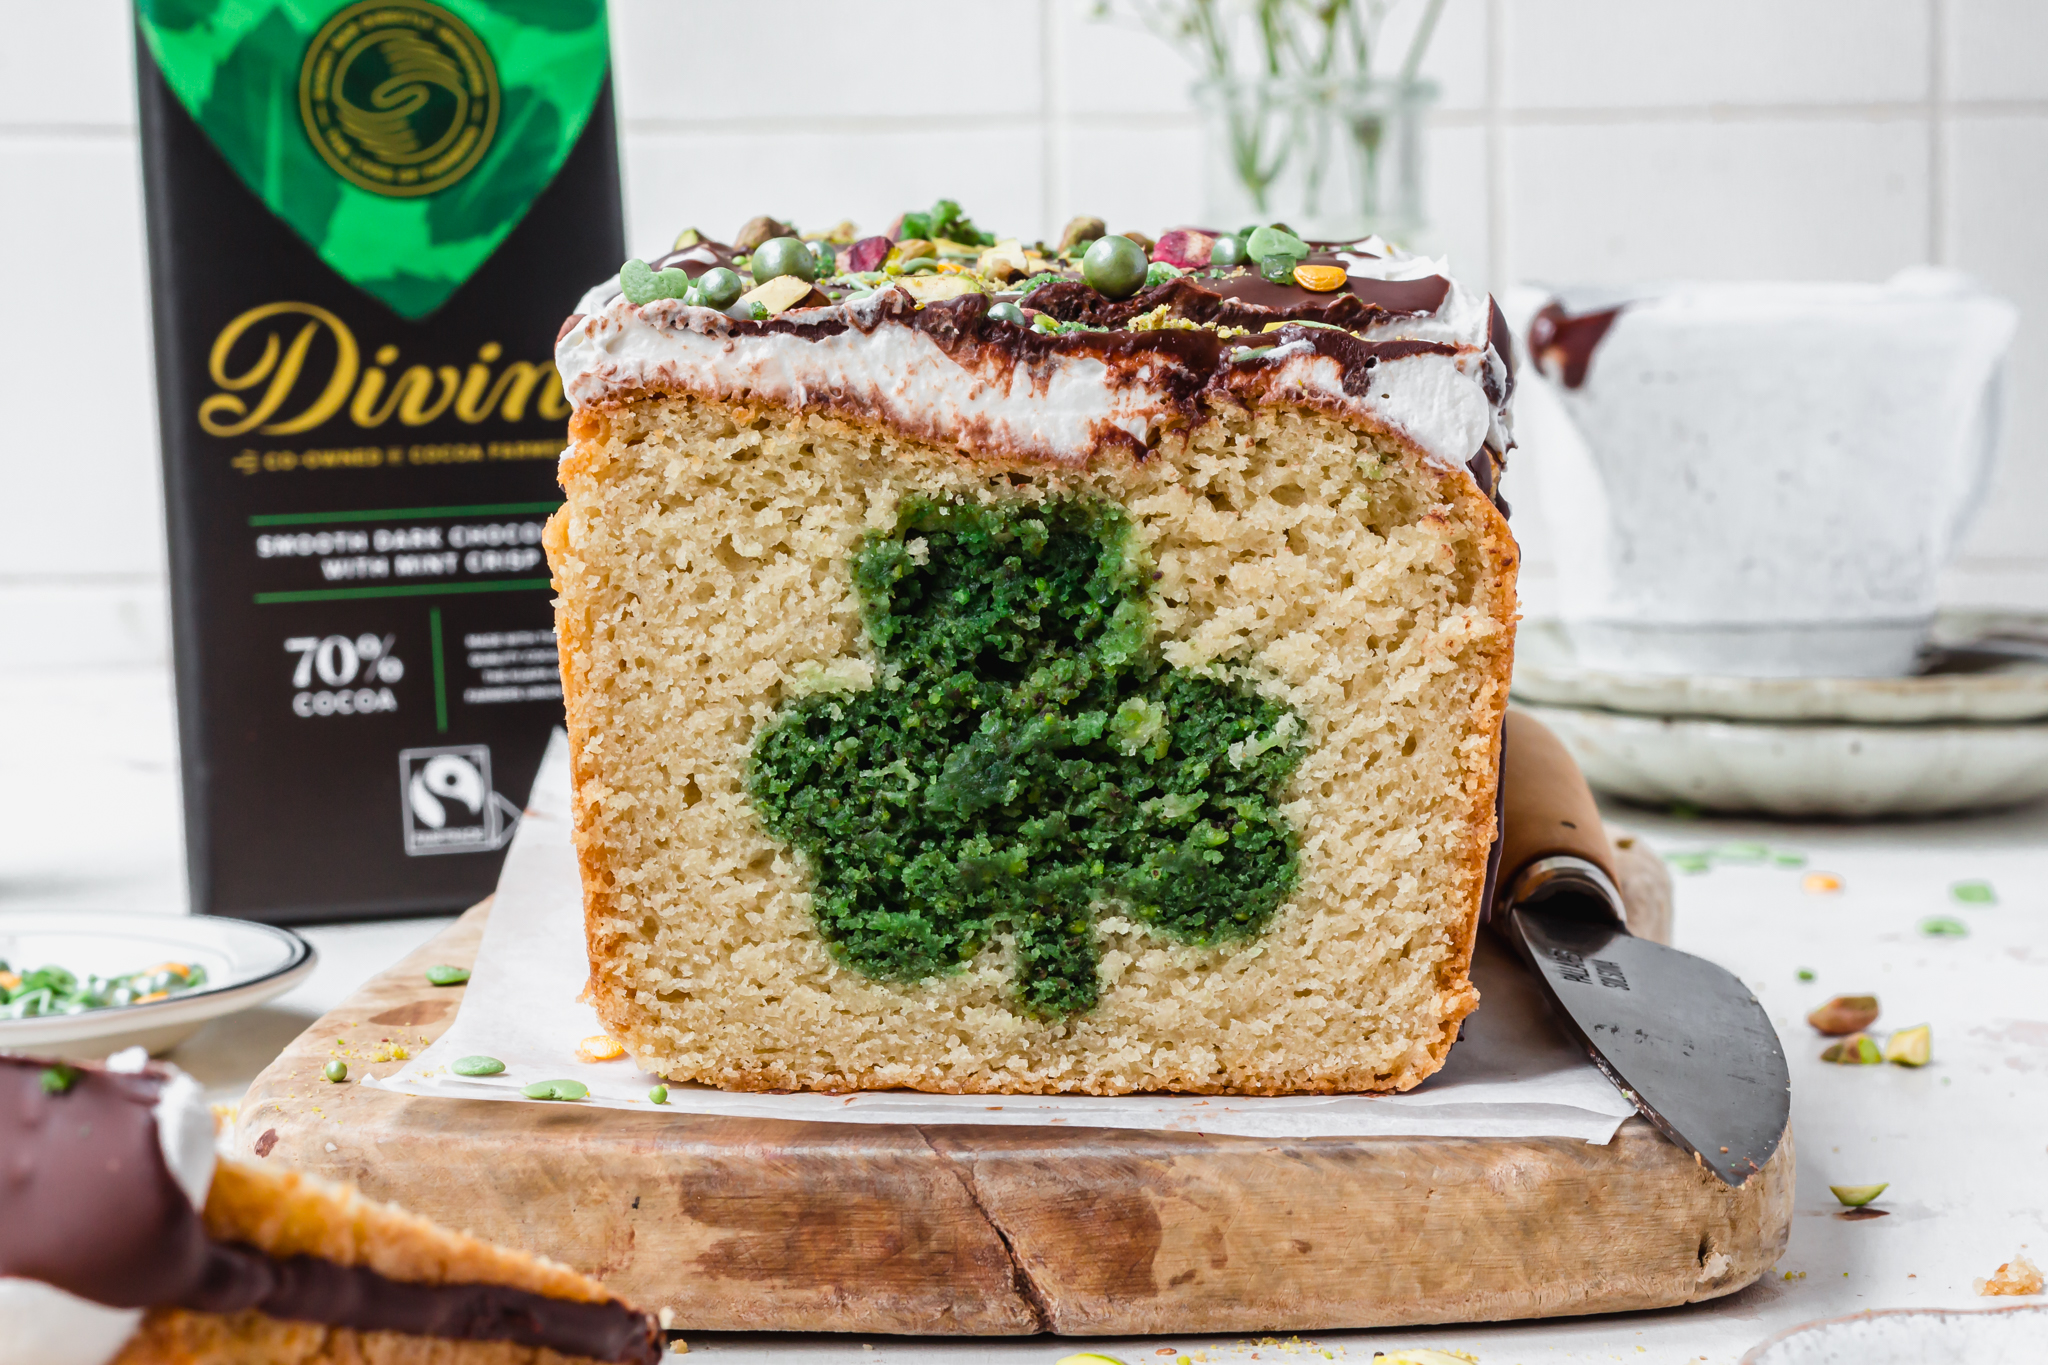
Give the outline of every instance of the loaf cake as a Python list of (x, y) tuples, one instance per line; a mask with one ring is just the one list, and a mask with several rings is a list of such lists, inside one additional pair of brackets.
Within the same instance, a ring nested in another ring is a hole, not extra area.
[(548, 525), (590, 960), (587, 999), (642, 1066), (667, 1078), (737, 1089), (1263, 1093), (1403, 1090), (1438, 1069), (1477, 998), (1467, 973), (1493, 846), (1499, 733), (1511, 670), (1517, 552), (1494, 493), (1509, 440), (1510, 346), (1492, 302), (1383, 242), (1306, 243), (1283, 228), (1114, 235), (1078, 219), (1056, 244), (996, 240), (945, 201), (879, 235), (805, 238), (760, 219), (727, 245), (696, 234), (591, 291), (560, 332), (556, 358), (574, 408), (560, 473), (567, 500)]
[(215, 1158), (212, 1116), (190, 1077), (148, 1061), (137, 1048), (102, 1067), (16, 1057), (0, 1057), (0, 1162), (5, 1164), (5, 1216), (0, 1218), (0, 1365), (515, 1365), (590, 1362), (655, 1365), (661, 1354), (661, 1331), (651, 1319), (612, 1297), (600, 1284), (568, 1269), (446, 1230), (342, 1187), (288, 1171)]

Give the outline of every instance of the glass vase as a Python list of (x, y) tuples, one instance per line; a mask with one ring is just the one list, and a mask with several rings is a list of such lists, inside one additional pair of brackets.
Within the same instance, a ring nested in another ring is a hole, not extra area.
[(1434, 83), (1366, 78), (1277, 78), (1258, 80), (1223, 79), (1200, 82), (1193, 88), (1203, 124), (1205, 148), (1205, 219), (1226, 232), (1253, 223), (1284, 223), (1304, 238), (1353, 241), (1374, 232), (1395, 243), (1412, 243), (1425, 226), (1423, 135), (1427, 112), (1439, 93)]

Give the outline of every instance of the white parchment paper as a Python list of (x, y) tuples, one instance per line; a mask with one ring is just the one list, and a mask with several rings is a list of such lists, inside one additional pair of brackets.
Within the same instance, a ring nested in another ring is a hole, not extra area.
[[(666, 1108), (674, 1112), (812, 1121), (876, 1123), (1058, 1125), (1187, 1131), (1281, 1138), (1360, 1135), (1502, 1137), (1563, 1136), (1604, 1145), (1634, 1108), (1555, 1027), (1536, 986), (1489, 934), (1482, 934), (1472, 975), (1484, 999), (1441, 1072), (1407, 1094), (1267, 1097), (1133, 1096), (952, 1096), (905, 1092), (760, 1094), (668, 1083)], [(526, 814), (513, 840), (463, 1004), (448, 1031), (417, 1058), (383, 1081), (362, 1082), (418, 1096), (526, 1102), (520, 1089), (539, 1079), (575, 1079), (591, 1091), (582, 1105), (650, 1111), (647, 1091), (660, 1081), (626, 1060), (592, 1064), (575, 1058), (579, 1042), (603, 1031), (590, 1007), (577, 1002), (587, 974), (580, 884), (570, 839), (569, 766), (565, 736), (558, 731), (544, 758)], [(504, 1061), (505, 1072), (484, 1078), (457, 1077), (447, 1067), (458, 1058), (482, 1054)]]

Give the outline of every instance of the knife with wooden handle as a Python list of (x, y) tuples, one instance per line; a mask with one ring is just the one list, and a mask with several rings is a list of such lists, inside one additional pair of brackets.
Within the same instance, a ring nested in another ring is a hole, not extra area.
[(1708, 961), (1629, 934), (1608, 843), (1592, 794), (1566, 749), (1541, 723), (1511, 711), (1504, 731), (1501, 858), (1491, 922), (1533, 970), (1564, 1026), (1586, 1047), (1595, 1063), (1660, 1131), (1731, 1185), (1742, 1185), (1769, 1161), (1789, 1123), (1789, 1073), (1780, 1041), (1760, 1003), (1736, 977)]

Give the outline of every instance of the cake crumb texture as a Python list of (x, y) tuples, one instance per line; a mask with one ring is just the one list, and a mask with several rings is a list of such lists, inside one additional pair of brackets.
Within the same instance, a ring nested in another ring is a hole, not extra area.
[[(578, 409), (561, 472), (568, 500), (549, 525), (592, 972), (588, 998), (637, 1061), (669, 1078), (741, 1089), (1266, 1093), (1409, 1089), (1437, 1069), (1478, 996), (1466, 978), (1490, 845), (1499, 729), (1511, 664), (1516, 550), (1503, 518), (1466, 472), (1434, 465), (1402, 439), (1294, 406), (1226, 406), (1144, 456), (1106, 452), (1085, 466), (984, 460), (851, 420), (673, 392)], [(1015, 936), (997, 931), (959, 971), (907, 982), (870, 979), (836, 956), (816, 926), (807, 860), (768, 832), (747, 791), (751, 746), (795, 697), (887, 684), (881, 657), (864, 633), (850, 565), (867, 532), (892, 533), (906, 501), (1102, 500), (1120, 505), (1150, 574), (1153, 639), (1168, 665), (1240, 681), (1301, 716), (1307, 736), (1278, 803), (1298, 842), (1297, 880), (1260, 935), (1209, 946), (1166, 939), (1110, 903), (1094, 909), (1101, 996), (1087, 1011), (1049, 1018), (1018, 1003)]]

